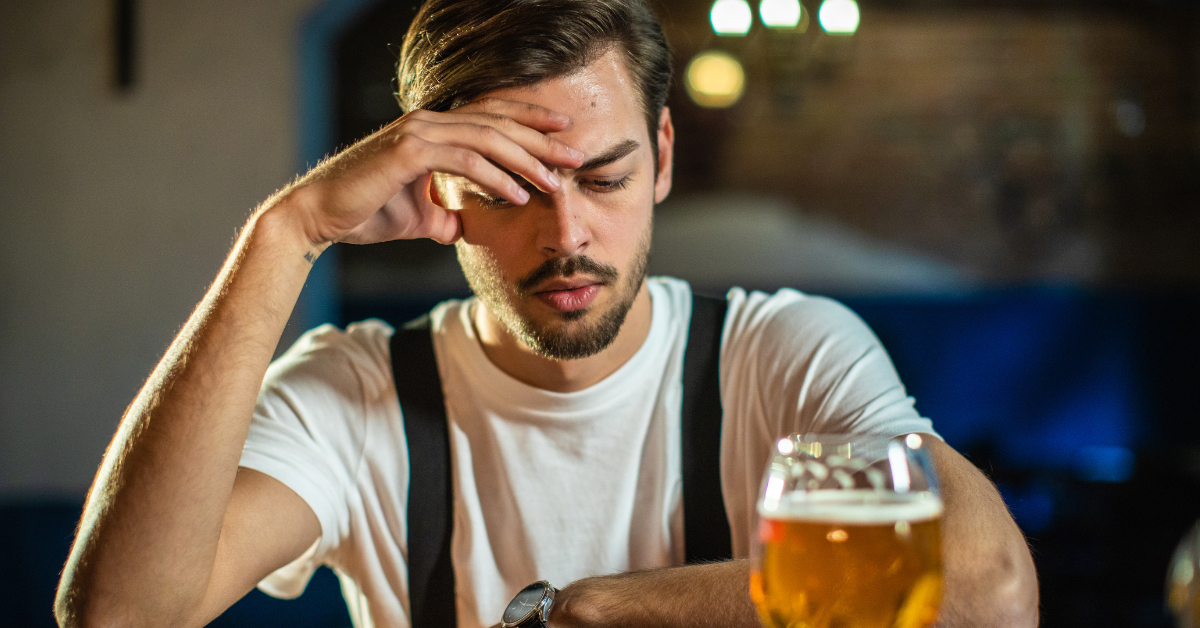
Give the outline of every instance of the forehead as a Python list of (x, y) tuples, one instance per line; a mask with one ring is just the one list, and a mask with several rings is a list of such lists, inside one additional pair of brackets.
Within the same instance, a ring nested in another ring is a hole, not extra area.
[(648, 140), (644, 114), (641, 107), (636, 87), (619, 52), (610, 50), (587, 66), (571, 74), (523, 87), (498, 90), (487, 94), (492, 97), (534, 104), (565, 114), (571, 118), (572, 127), (551, 135), (590, 156), (624, 140), (633, 139), (645, 146)]

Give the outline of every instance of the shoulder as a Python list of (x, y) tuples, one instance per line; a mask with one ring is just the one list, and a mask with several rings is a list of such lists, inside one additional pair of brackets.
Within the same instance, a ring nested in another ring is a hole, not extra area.
[(727, 320), (722, 351), (723, 393), (747, 402), (747, 408), (767, 408), (762, 420), (774, 435), (791, 432), (874, 433), (898, 434), (916, 431), (933, 433), (931, 424), (918, 416), (883, 346), (867, 325), (852, 310), (832, 299), (808, 295), (787, 288), (771, 295), (734, 289), (729, 292), (730, 313)]
[[(816, 346), (830, 342), (876, 345), (878, 341), (867, 325), (850, 309), (834, 299), (808, 294), (787, 287), (771, 293), (734, 287), (725, 294), (727, 308), (722, 336), (723, 353), (729, 348), (768, 342), (784, 345), (794, 350), (801, 345)], [(695, 294), (687, 281), (669, 277), (652, 277), (647, 280), (657, 311), (661, 310), (670, 317), (686, 321), (690, 316)]]
[(284, 355), (310, 356), (316, 354), (341, 352), (348, 354), (366, 356), (377, 353), (381, 347), (386, 347), (388, 341), (394, 333), (392, 325), (380, 319), (373, 318), (349, 324), (344, 330), (329, 323), (321, 325), (303, 334)]
[(724, 341), (730, 344), (768, 341), (774, 343), (782, 343), (794, 349), (803, 346), (815, 347), (829, 342), (873, 345), (879, 342), (864, 322), (846, 306), (830, 298), (806, 294), (792, 289), (782, 289), (772, 294), (757, 291), (749, 292), (735, 287), (727, 293), (728, 308)]
[(388, 345), (395, 329), (383, 320), (369, 319), (348, 325), (344, 330), (329, 324), (319, 326), (305, 333), (269, 367), (264, 380), (264, 391), (285, 387), (298, 387), (324, 389), (338, 392), (338, 396), (377, 396), (390, 387), (390, 354)]
[(691, 302), (693, 295), (692, 289), (688, 282), (677, 278), (662, 276), (647, 277), (646, 283), (651, 295), (655, 309), (664, 309), (672, 316), (682, 316), (690, 312)]

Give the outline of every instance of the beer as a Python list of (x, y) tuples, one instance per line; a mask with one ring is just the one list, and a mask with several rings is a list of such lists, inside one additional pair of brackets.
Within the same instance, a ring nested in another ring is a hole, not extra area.
[(922, 628), (934, 625), (943, 589), (940, 537), (941, 498), (930, 492), (902, 494), (864, 490), (834, 490), (786, 495), (769, 510), (759, 504), (758, 560), (751, 576), (750, 591), (767, 628)]

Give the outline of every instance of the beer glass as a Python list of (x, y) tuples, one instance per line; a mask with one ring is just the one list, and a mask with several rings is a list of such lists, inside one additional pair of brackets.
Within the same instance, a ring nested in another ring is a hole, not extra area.
[(1174, 618), (1178, 628), (1200, 628), (1200, 521), (1183, 537), (1174, 554), (1168, 571), (1167, 586), (1167, 606)]
[(779, 440), (764, 476), (757, 506), (759, 524), (752, 552), (754, 565), (750, 583), (751, 594), (766, 628), (923, 628), (935, 624), (943, 587), (940, 521), (943, 509), (933, 465), (924, 441), (933, 437), (913, 434), (892, 439), (865, 436), (793, 435)]

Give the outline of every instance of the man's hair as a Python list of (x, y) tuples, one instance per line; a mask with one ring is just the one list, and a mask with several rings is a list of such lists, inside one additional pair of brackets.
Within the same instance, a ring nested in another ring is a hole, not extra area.
[(418, 12), (406, 36), (398, 68), (398, 99), (404, 112), (422, 109), (444, 112), (477, 99), (493, 90), (526, 86), (574, 73), (612, 49), (619, 51), (638, 90), (642, 109), (646, 116), (652, 151), (657, 154), (658, 119), (665, 104), (671, 77), (671, 55), (665, 36), (646, 0), (428, 0)]

